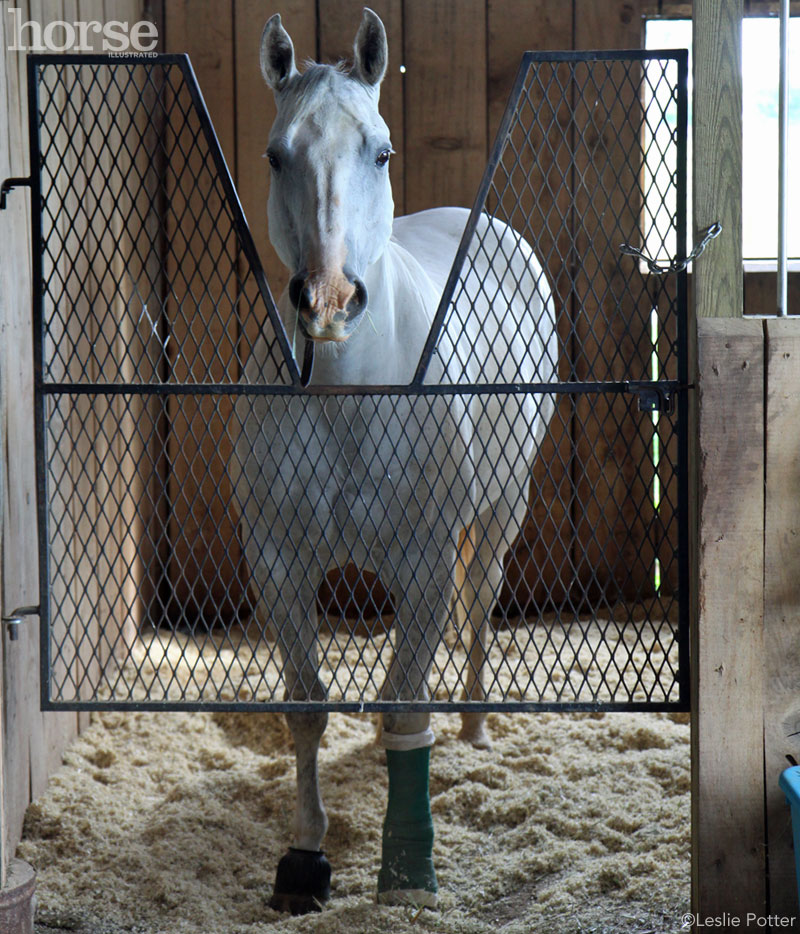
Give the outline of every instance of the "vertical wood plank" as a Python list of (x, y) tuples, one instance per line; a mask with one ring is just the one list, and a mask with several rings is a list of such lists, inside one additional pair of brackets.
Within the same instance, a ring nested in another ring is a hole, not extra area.
[(695, 0), (693, 7), (693, 204), (695, 233), (716, 221), (722, 222), (723, 233), (707, 249), (702, 261), (694, 264), (695, 312), (697, 317), (741, 317), (743, 305), (742, 238), (742, 90), (741, 55), (742, 0)]
[(408, 213), (443, 205), (472, 205), (486, 161), (488, 146), (486, 103), (486, 0), (405, 0), (406, 121), (405, 126), (405, 208)]
[(790, 812), (778, 783), (781, 772), (788, 766), (787, 754), (800, 762), (800, 646), (797, 635), (800, 630), (800, 508), (800, 440), (796, 429), (800, 420), (800, 320), (785, 319), (766, 321), (767, 342), (765, 531), (764, 538), (764, 646), (765, 688), (764, 711), (765, 781), (769, 881), (769, 914), (794, 918), (798, 911), (795, 860), (798, 855), (793, 851)]
[(572, 4), (557, 0), (487, 0), (488, 58), (488, 75), (487, 90), (489, 143), (494, 139), (523, 54), (527, 51), (564, 50), (572, 47), (574, 26)]
[[(0, 403), (6, 416), (2, 437), (5, 480), (2, 486), (2, 512), (3, 562), (0, 572), (4, 611), (22, 603), (35, 602), (38, 591), (32, 420), (32, 375), (30, 351), (30, 199), (26, 190), (12, 193), (1, 226), (10, 238), (0, 251), (0, 328), (4, 337), (0, 345)], [(74, 714), (41, 714), (38, 708), (38, 633), (34, 620), (24, 622), (17, 643), (6, 643), (0, 682), (3, 696), (4, 772), (3, 804), (5, 812), (4, 849), (7, 854), (14, 850), (21, 831), (22, 821), (32, 790), (42, 787), (41, 772), (57, 766), (64, 743), (74, 734), (78, 720)], [(2, 71), (3, 125), (8, 129), (1, 146), (7, 163), (2, 176), (28, 174), (27, 135), (27, 94), (25, 80), (25, 54), (7, 52), (5, 40), (2, 44)], [(41, 23), (63, 18), (62, 2), (18, 3), (23, 21), (33, 19)]]
[[(8, 249), (0, 250), (0, 269), (4, 279), (9, 273), (8, 288), (0, 288), (0, 320), (7, 352), (0, 368), (2, 407), (6, 415), (4, 462), (2, 577), (4, 608), (32, 601), (39, 585), (36, 576), (36, 531), (32, 425), (31, 421), (32, 377), (30, 365), (30, 216), (29, 199), (23, 191), (12, 194), (2, 228), (14, 232)], [(62, 749), (78, 728), (78, 717), (73, 713), (41, 713), (38, 709), (38, 639), (35, 625), (26, 623), (18, 639), (3, 656), (2, 679), (5, 784), (3, 792), (6, 819), (3, 834), (6, 852), (13, 851), (20, 834), (24, 812), (31, 796), (41, 792), (49, 774), (60, 764)], [(1, 123), (9, 129), (2, 146), (9, 163), (2, 174), (27, 175), (27, 105), (24, 55), (6, 53), (6, 43), (2, 41), (2, 103), (5, 116)], [(44, 26), (52, 20), (105, 19), (108, 12), (132, 23), (141, 17), (141, 0), (120, 0), (106, 12), (101, 0), (35, 0), (20, 4), (22, 20), (33, 20)], [(64, 325), (73, 335), (87, 325), (79, 310)], [(70, 275), (80, 275), (79, 262)], [(91, 456), (86, 469), (94, 470)]]
[[(568, 348), (571, 325), (571, 292), (567, 261), (571, 251), (572, 192), (564, 180), (569, 178), (570, 147), (563, 145), (563, 124), (569, 125), (569, 98), (554, 81), (545, 98), (538, 82), (531, 91), (532, 109), (523, 109), (521, 126), (512, 130), (512, 140), (521, 157), (513, 179), (513, 190), (503, 201), (503, 209), (513, 225), (531, 243), (542, 262), (553, 288), (562, 357)], [(557, 399), (557, 408), (534, 466), (530, 494), (531, 514), (506, 562), (507, 591), (500, 600), (512, 612), (532, 606), (541, 611), (549, 602), (560, 607), (572, 584), (571, 546), (572, 538), (567, 506), (571, 499), (572, 401), (566, 394)], [(573, 6), (556, 0), (488, 0), (488, 111), (490, 144), (494, 139), (524, 52), (530, 50), (571, 48), (573, 39)], [(563, 379), (568, 377), (572, 365), (565, 357), (561, 362)], [(546, 140), (540, 127), (533, 124), (533, 116), (551, 129)]]
[[(9, 248), (0, 254), (9, 287), (0, 291), (0, 311), (3, 339), (0, 344), (0, 393), (5, 414), (5, 430), (2, 439), (6, 483), (2, 490), (4, 557), (2, 593), (5, 610), (26, 602), (38, 590), (36, 578), (35, 521), (29, 531), (25, 526), (32, 518), (30, 503), (36, 501), (31, 478), (33, 474), (31, 418), (32, 380), (28, 354), (30, 305), (28, 195), (25, 190), (10, 194), (3, 221), (10, 233)], [(3, 634), (5, 652), (2, 685), (5, 703), (4, 724), (6, 852), (13, 852), (20, 833), (23, 814), (30, 799), (30, 737), (42, 734), (35, 687), (38, 657), (37, 627), (26, 620), (15, 643), (10, 643)], [(19, 75), (24, 73), (24, 53), (6, 52), (6, 96), (9, 119), (7, 145), (10, 175), (24, 175), (28, 160), (24, 154), (27, 122), (24, 116), (25, 91)], [(23, 22), (31, 18), (31, 4), (20, 3)]]
[(744, 918), (748, 912), (766, 916), (764, 832), (763, 754), (764, 440), (764, 353), (761, 321), (699, 319), (698, 324), (698, 446), (699, 482), (698, 597), (699, 615), (693, 628), (692, 721), (693, 911), (720, 918), (724, 912)]
[[(229, 619), (236, 613), (242, 593), (238, 575), (241, 553), (236, 535), (235, 518), (230, 513), (231, 485), (227, 465), (232, 454), (232, 437), (227, 430), (232, 414), (231, 397), (170, 398), (169, 456), (171, 467), (168, 483), (172, 511), (169, 526), (172, 557), (169, 567), (171, 598), (168, 609), (173, 622)], [(198, 185), (189, 190), (186, 184), (169, 192), (175, 210), (190, 209), (179, 226), (173, 215), (168, 236), (174, 237), (178, 253), (185, 242), (183, 254), (170, 253), (167, 271), (175, 293), (168, 303), (171, 354), (177, 379), (220, 381), (235, 368), (234, 354), (238, 344), (238, 324), (224, 284), (216, 274), (216, 261), (206, 252), (207, 244), (223, 244), (230, 235), (230, 224), (224, 213), (215, 219), (219, 208), (211, 194)], [(233, 2), (197, 5), (184, 0), (166, 4), (166, 51), (188, 52), (228, 167), (236, 164), (235, 114), (233, 104), (234, 70)], [(199, 157), (191, 159), (189, 169), (196, 174), (204, 171)], [(182, 145), (192, 146), (187, 134)], [(191, 214), (201, 217), (197, 225)], [(212, 197), (208, 211), (203, 206)]]
[[(9, 849), (6, 795), (6, 773), (5, 764), (6, 754), (5, 735), (6, 687), (4, 674), (6, 666), (5, 651), (6, 634), (0, 633), (0, 888), (5, 887), (7, 864), (13, 850)], [(14, 608), (6, 606), (3, 598), (5, 590), (6, 546), (5, 521), (5, 496), (3, 491), (7, 490), (5, 440), (7, 436), (6, 425), (7, 392), (5, 376), (7, 362), (4, 354), (0, 350), (0, 497), (0, 603), (0, 616)], [(1, 15), (0, 20), (0, 125), (9, 129), (4, 139), (0, 138), (0, 178), (10, 177), (12, 173), (12, 161), (10, 147), (10, 127), (12, 116), (9, 98), (9, 83), (7, 75), (8, 60), (12, 53), (7, 52), (6, 15)], [(11, 224), (0, 224), (0, 329), (9, 317), (9, 296), (14, 294), (15, 279), (9, 259), (12, 255)]]
[[(741, 188), (742, 155), (741, 0), (695, 0), (693, 7), (693, 207), (695, 232), (717, 220), (723, 224), (723, 235), (711, 244), (693, 272), (693, 311), (697, 327), (700, 392), (698, 398), (699, 448), (696, 461), (700, 466), (697, 620), (693, 643), (692, 798), (693, 823), (692, 908), (704, 914), (763, 912), (766, 899), (765, 887), (763, 791), (763, 695), (760, 671), (752, 671), (752, 656), (762, 648), (763, 583), (763, 506), (752, 500), (763, 497), (763, 385), (732, 383), (737, 364), (741, 379), (756, 373), (760, 326), (749, 322), (750, 332), (733, 329), (743, 310)], [(735, 418), (737, 442), (747, 441), (747, 453), (729, 448), (728, 466), (717, 452), (708, 462), (709, 438), (703, 434), (732, 425)], [(710, 326), (713, 318), (729, 319), (730, 328)], [(733, 471), (735, 483), (721, 482), (722, 471)], [(737, 516), (725, 516), (725, 509), (736, 509)], [(736, 744), (725, 742), (728, 735), (736, 735)]]
[[(89, 540), (96, 513), (91, 485), (94, 463), (86, 434), (76, 443), (69, 462), (63, 461), (61, 483), (69, 503), (61, 518), (65, 532), (76, 531)], [(63, 745), (72, 733), (71, 723), (77, 715), (59, 714), (40, 715), (42, 728), (34, 730), (30, 738), (30, 778), (32, 799), (43, 792), (48, 777), (60, 764)], [(69, 625), (94, 624), (94, 608), (87, 603), (87, 591), (96, 596), (97, 590), (93, 575), (97, 552), (90, 541), (86, 548), (78, 540), (68, 543), (62, 540), (55, 543), (54, 560), (64, 559), (64, 565), (79, 575), (66, 590), (69, 595), (65, 601), (65, 606), (75, 610)], [(57, 276), (66, 286), (62, 308), (64, 333), (70, 346), (75, 346), (89, 330), (87, 293), (83, 291), (88, 282), (88, 264), (84, 253), (69, 258), (63, 255), (54, 265)], [(86, 226), (81, 227), (79, 206), (74, 193), (67, 195), (61, 178), (61, 194), (65, 208), (53, 222), (59, 229), (55, 237), (66, 239), (69, 226), (75, 224), (71, 247), (85, 239)], [(86, 7), (86, 0), (82, 10), (77, 0), (47, 0), (34, 15), (44, 24), (55, 19), (73, 21), (80, 18)], [(77, 118), (71, 113), (56, 138), (56, 148), (65, 155), (71, 174), (76, 168), (74, 154), (67, 145)], [(80, 424), (75, 411), (65, 426), (65, 437), (80, 438)], [(57, 676), (64, 677), (68, 665), (59, 660), (52, 668)], [(53, 621), (58, 639), (64, 639), (63, 617)], [(63, 375), (66, 379), (79, 378), (74, 362)], [(78, 409), (84, 416), (89, 409), (86, 400), (81, 400)], [(60, 89), (55, 98), (58, 105), (63, 106), (64, 92)], [(47, 232), (51, 220), (43, 216), (43, 232)], [(91, 348), (91, 339), (83, 337), (84, 350)], [(78, 509), (75, 502), (80, 498), (86, 504), (84, 509)], [(53, 607), (61, 595), (54, 591)], [(61, 546), (70, 553), (58, 555)]]
[[(590, 80), (587, 66), (577, 66), (575, 86), (576, 162), (574, 199), (575, 225), (574, 323), (576, 342), (575, 370), (578, 380), (648, 379), (651, 347), (647, 295), (637, 294), (636, 274), (618, 252), (618, 243), (629, 239), (640, 228), (642, 207), (639, 183), (643, 157), (639, 130), (642, 102), (637, 93), (642, 67), (634, 63), (595, 65)], [(653, 509), (647, 490), (652, 476), (649, 448), (653, 423), (633, 405), (612, 396), (578, 396), (575, 405), (575, 503), (577, 600), (585, 594), (596, 611), (606, 602), (611, 613), (616, 603), (652, 594), (654, 554), (648, 535)], [(643, 25), (638, 0), (599, 5), (589, 0), (577, 0), (575, 8), (575, 49), (641, 48)]]
[[(158, 403), (140, 396), (95, 399), (93, 450), (96, 465), (90, 489), (95, 515), (92, 531), (93, 544), (99, 556), (94, 566), (96, 592), (92, 595), (97, 619), (92, 645), (83, 649), (84, 665), (93, 684), (98, 684), (100, 671), (112, 653), (123, 655), (143, 617), (143, 604), (153, 583), (143, 568), (152, 559), (151, 532), (154, 477), (147, 474), (148, 464), (159, 461), (159, 451), (145, 451), (137, 426), (144, 432)], [(97, 381), (149, 379), (146, 365), (139, 377), (134, 366), (157, 358), (160, 350), (151, 331), (149, 316), (143, 316), (143, 300), (136, 285), (146, 272), (152, 282), (158, 282), (159, 274), (150, 255), (148, 270), (142, 266), (140, 257), (146, 251), (134, 252), (134, 242), (158, 243), (159, 233), (148, 210), (146, 194), (132, 196), (139, 177), (145, 178), (151, 166), (145, 154), (131, 140), (138, 129), (128, 117), (138, 105), (138, 90), (124, 81), (112, 82), (91, 99), (94, 116), (86, 120), (102, 179), (95, 187), (104, 222), (95, 257), (93, 306), (102, 310), (91, 323), (95, 342), (109, 351), (104, 361), (95, 366)], [(140, 0), (92, 0), (87, 10), (85, 0), (81, 14), (107, 22), (111, 20), (134, 22), (143, 16)], [(150, 228), (143, 232), (138, 226), (139, 217), (147, 218)]]

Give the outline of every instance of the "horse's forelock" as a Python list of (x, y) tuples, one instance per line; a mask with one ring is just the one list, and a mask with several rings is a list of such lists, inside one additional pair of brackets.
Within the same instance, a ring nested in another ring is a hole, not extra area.
[(285, 106), (291, 111), (293, 118), (301, 120), (307, 112), (320, 106), (318, 94), (326, 92), (335, 95), (340, 106), (357, 121), (367, 118), (363, 109), (366, 104), (371, 114), (376, 108), (377, 100), (363, 83), (351, 79), (349, 63), (343, 60), (335, 64), (321, 64), (311, 61), (306, 62), (303, 71), (287, 86), (283, 100)]
[(306, 59), (303, 63), (303, 69), (301, 76), (317, 70), (326, 71), (332, 70), (335, 72), (343, 74), (349, 74), (352, 64), (345, 59), (342, 59), (335, 63), (319, 63), (312, 59)]

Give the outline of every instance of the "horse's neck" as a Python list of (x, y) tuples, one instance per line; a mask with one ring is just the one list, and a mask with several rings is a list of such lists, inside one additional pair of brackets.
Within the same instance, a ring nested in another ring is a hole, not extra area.
[(317, 345), (312, 385), (363, 385), (406, 384), (412, 379), (438, 300), (436, 288), (417, 261), (398, 243), (391, 240), (381, 257), (368, 268), (364, 277), (369, 297), (365, 318), (346, 343), (335, 345)]

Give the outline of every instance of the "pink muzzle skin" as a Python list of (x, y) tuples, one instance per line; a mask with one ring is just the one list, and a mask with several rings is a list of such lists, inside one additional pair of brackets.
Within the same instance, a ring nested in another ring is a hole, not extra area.
[(298, 319), (304, 333), (311, 340), (321, 342), (328, 341), (345, 342), (359, 322), (367, 306), (367, 289), (360, 279), (345, 272), (335, 276), (308, 276), (302, 271), (293, 277), (289, 286), (289, 298), (298, 315)]

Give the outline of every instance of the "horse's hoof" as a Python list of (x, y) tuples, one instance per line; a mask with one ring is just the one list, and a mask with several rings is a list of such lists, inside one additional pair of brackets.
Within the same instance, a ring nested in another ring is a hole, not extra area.
[(322, 910), (323, 904), (330, 898), (331, 867), (323, 851), (308, 851), (290, 847), (288, 852), (279, 860), (273, 894), (268, 905), (275, 910), (299, 915)]
[(322, 903), (315, 898), (310, 896), (272, 893), (269, 903), (269, 907), (276, 911), (283, 913), (288, 913), (294, 916), (304, 915), (309, 913), (322, 911)]
[(391, 906), (409, 906), (420, 908), (438, 909), (438, 894), (424, 889), (394, 889), (396, 890), (378, 891), (377, 900), (379, 904)]
[(488, 750), (492, 750), (492, 743), (487, 730), (485, 720), (485, 714), (462, 714), (462, 726), (458, 736), (459, 739), (469, 743), (475, 748)]

